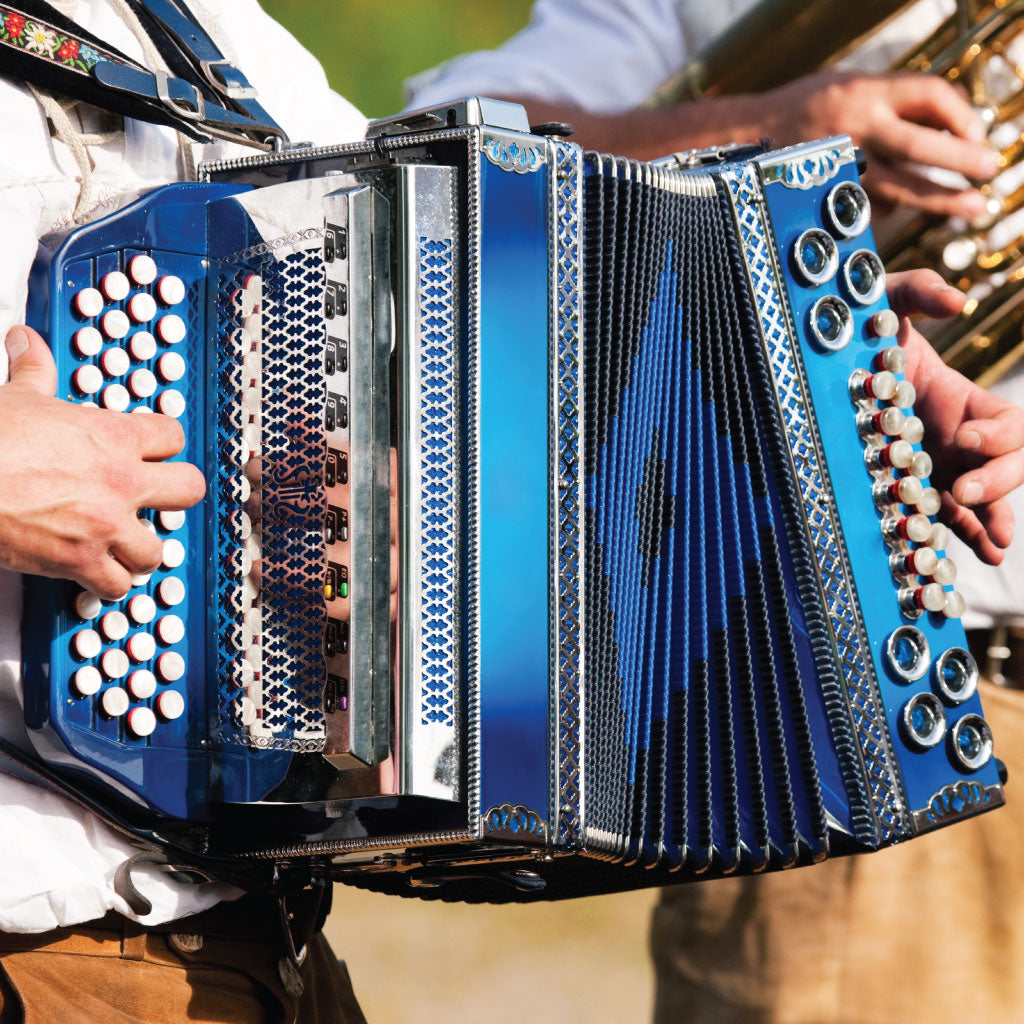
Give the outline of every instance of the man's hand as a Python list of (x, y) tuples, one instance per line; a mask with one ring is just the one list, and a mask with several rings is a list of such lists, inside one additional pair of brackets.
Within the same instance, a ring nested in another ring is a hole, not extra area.
[(914, 164), (950, 170), (972, 181), (989, 181), (998, 171), (997, 155), (984, 145), (985, 131), (978, 115), (958, 90), (938, 76), (921, 74), (873, 75), (823, 72), (796, 80), (761, 96), (763, 132), (778, 146), (839, 134), (849, 134), (869, 157), (864, 182), (874, 198), (892, 206), (907, 205), (935, 213), (973, 218), (984, 211), (985, 197), (974, 188), (950, 188), (923, 177)]
[(178, 510), (194, 506), (204, 495), (205, 483), (199, 470), (185, 463), (165, 461), (183, 450), (184, 434), (176, 420), (160, 415), (128, 415), (81, 407), (55, 398), (56, 374), (53, 358), (41, 337), (29, 328), (15, 327), (7, 335), (6, 344), (10, 361), (10, 382), (0, 387), (0, 565), (22, 572), (73, 579), (105, 600), (119, 598), (130, 589), (130, 575), (154, 570), (161, 560), (161, 542), (137, 518), (139, 508)]
[(889, 275), (888, 295), (891, 306), (902, 318), (897, 340), (908, 356), (906, 375), (916, 388), (915, 411), (926, 425), (924, 445), (936, 462), (932, 483), (943, 495), (942, 519), (987, 563), (1000, 564), (1013, 537), (1014, 519), (1007, 495), (1024, 481), (1024, 409), (980, 387), (946, 365), (925, 338), (913, 326), (908, 317), (918, 313), (937, 318), (951, 317), (963, 308), (965, 296), (928, 269)]

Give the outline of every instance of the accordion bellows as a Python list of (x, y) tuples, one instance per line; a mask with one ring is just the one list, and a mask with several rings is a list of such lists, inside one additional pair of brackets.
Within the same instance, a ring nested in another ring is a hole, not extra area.
[[(141, 823), (226, 863), (305, 864), (358, 885), (433, 898), (500, 901), (554, 898), (785, 867), (891, 844), (1002, 803), (1003, 795), (963, 630), (920, 421), (914, 415), (852, 146), (843, 138), (772, 152), (736, 147), (645, 164), (587, 152), (560, 137), (531, 134), (519, 108), (484, 99), (373, 123), (366, 143), (209, 165), (206, 184), (170, 187), (70, 238), (53, 262), (35, 323), (49, 332), (66, 397), (175, 413), (178, 394), (192, 458), (213, 481), (206, 501), (180, 523), (153, 516), (157, 532), (188, 541), (122, 601), (100, 606), (68, 585), (32, 581), (25, 643), (26, 719), (40, 755)], [(170, 316), (168, 275), (185, 284), (180, 329)], [(164, 357), (184, 351), (183, 379), (170, 380)], [(149, 281), (131, 270), (142, 254), (159, 268)], [(398, 591), (389, 600), (390, 549), (397, 547)], [(129, 353), (123, 383), (110, 350)]]

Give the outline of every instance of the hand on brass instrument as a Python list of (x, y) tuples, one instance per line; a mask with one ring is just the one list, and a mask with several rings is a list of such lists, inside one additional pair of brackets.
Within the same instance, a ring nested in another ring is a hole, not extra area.
[(73, 579), (105, 600), (118, 598), (130, 589), (130, 575), (154, 570), (161, 560), (161, 542), (137, 518), (139, 508), (178, 510), (190, 507), (202, 498), (206, 485), (199, 470), (185, 463), (163, 461), (181, 452), (185, 440), (178, 421), (162, 415), (138, 416), (82, 407), (56, 398), (56, 365), (43, 339), (32, 329), (14, 326), (6, 338), (11, 380), (0, 388), (0, 565), (22, 572)]
[(907, 375), (916, 388), (915, 410), (925, 424), (924, 446), (936, 460), (932, 483), (942, 492), (941, 518), (986, 562), (999, 565), (1013, 537), (1014, 519), (1007, 495), (1024, 481), (1024, 409), (982, 388), (946, 365), (931, 345), (913, 326), (908, 317), (918, 313), (938, 319), (956, 315), (965, 304), (965, 296), (928, 269), (889, 275), (888, 290), (889, 302), (902, 319), (897, 340), (908, 356)]
[(960, 91), (940, 77), (922, 74), (872, 75), (826, 72), (804, 77), (756, 98), (765, 101), (764, 131), (779, 145), (839, 134), (849, 134), (869, 157), (864, 183), (875, 201), (883, 206), (905, 205), (940, 214), (974, 218), (985, 210), (985, 197), (965, 181), (962, 187), (951, 187), (931, 180), (918, 170), (927, 166), (953, 172), (970, 181), (989, 181), (998, 171), (997, 155), (984, 144), (985, 132), (981, 120)]

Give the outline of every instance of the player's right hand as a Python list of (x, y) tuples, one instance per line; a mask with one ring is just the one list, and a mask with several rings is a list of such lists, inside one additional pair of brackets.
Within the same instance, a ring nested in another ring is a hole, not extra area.
[(206, 492), (202, 472), (187, 463), (165, 461), (183, 451), (185, 435), (178, 421), (163, 415), (131, 415), (83, 407), (56, 398), (56, 368), (45, 341), (32, 329), (16, 325), (5, 338), (10, 364), (10, 381), (0, 387), (0, 566), (27, 573), (72, 579), (104, 599), (115, 600), (130, 590), (132, 574), (151, 572), (161, 563), (162, 543), (138, 518), (139, 509), (181, 510), (195, 505)]

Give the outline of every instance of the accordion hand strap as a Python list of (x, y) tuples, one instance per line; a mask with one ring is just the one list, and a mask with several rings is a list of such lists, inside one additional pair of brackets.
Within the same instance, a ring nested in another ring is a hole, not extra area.
[[(18, 0), (0, 3), (0, 51), (4, 75), (136, 119), (170, 126), (199, 142), (219, 138), (265, 149), (278, 148), (287, 140), (285, 134), (255, 99), (255, 93), (241, 72), (226, 60), (196, 23), (176, 9), (175, 25), (184, 31), (185, 23), (194, 27), (186, 32), (189, 44), (199, 40), (198, 66), (207, 76), (201, 81), (193, 63), (179, 58), (169, 63), (176, 73), (152, 72), (65, 17), (45, 0)], [(154, 40), (163, 55), (180, 50), (187, 45), (162, 38), (167, 29), (154, 33)], [(164, 0), (159, 6), (167, 18), (172, 5)], [(147, 17), (147, 31), (158, 23), (154, 17)], [(178, 77), (179, 70), (187, 73), (189, 77)]]

